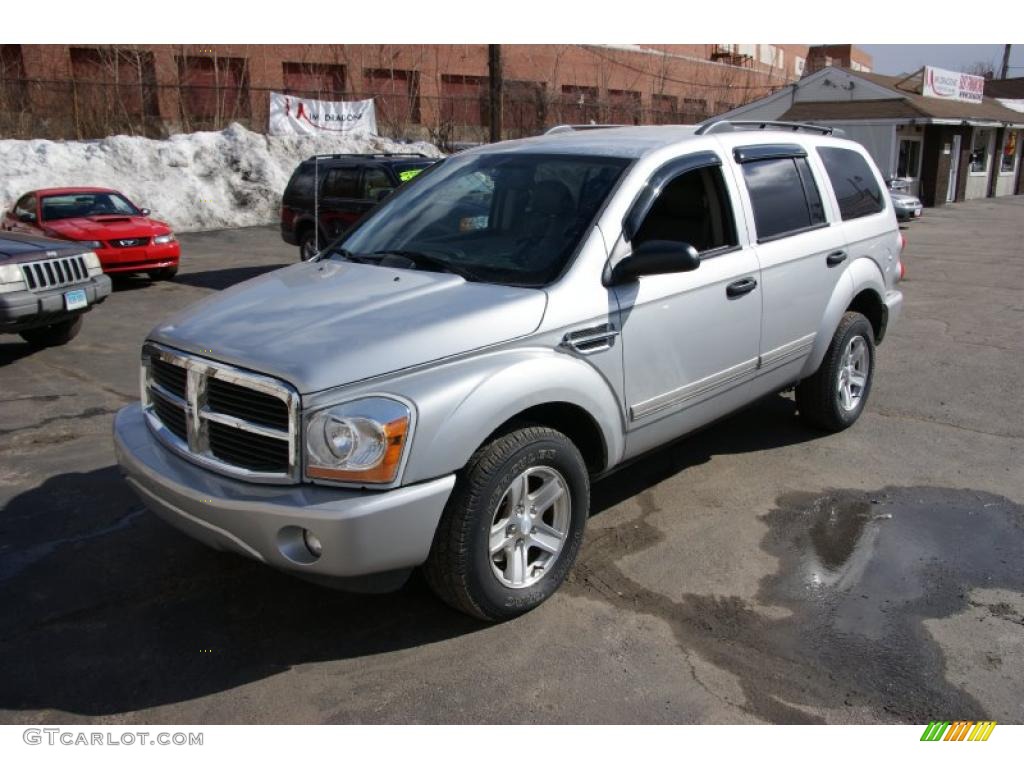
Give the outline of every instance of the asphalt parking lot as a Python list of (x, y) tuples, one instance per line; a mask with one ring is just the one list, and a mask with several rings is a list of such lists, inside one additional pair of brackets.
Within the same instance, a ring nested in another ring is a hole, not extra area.
[(110, 299), (87, 317), (82, 334), (66, 348), (32, 351), (14, 335), (0, 338), (0, 720), (7, 723), (450, 722), (909, 722), (961, 719), (1024, 723), (1024, 397), (1024, 197), (929, 210), (909, 227), (905, 316), (879, 349), (879, 368), (867, 411), (853, 429), (825, 437), (799, 425), (790, 396), (778, 395), (597, 483), (585, 545), (569, 584), (539, 610), (502, 626), (483, 625), (443, 607), (417, 577), (392, 596), (361, 596), (329, 591), (197, 544), (148, 514), (118, 475), (109, 434), (114, 412), (138, 397), (138, 353), (146, 332), (169, 312), (297, 257), (272, 227), (183, 235), (183, 269), (175, 283), (121, 280)]

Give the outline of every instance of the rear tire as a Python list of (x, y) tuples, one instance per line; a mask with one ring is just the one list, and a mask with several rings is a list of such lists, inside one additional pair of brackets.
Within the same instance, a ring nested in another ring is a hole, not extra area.
[(169, 281), (174, 279), (178, 272), (178, 267), (167, 267), (149, 271), (147, 274), (150, 279), (154, 281)]
[(76, 337), (80, 331), (83, 321), (82, 315), (78, 315), (70, 319), (38, 328), (28, 329), (20, 332), (20, 336), (31, 345), (37, 347), (47, 347), (60, 346), (66, 344)]
[(589, 475), (579, 449), (563, 434), (546, 427), (529, 426), (499, 436), (479, 449), (461, 473), (439, 524), (424, 571), (429, 586), (447, 604), (474, 617), (489, 621), (505, 621), (531, 610), (551, 596), (564, 581), (579, 551), (589, 510)]
[(875, 365), (875, 346), (872, 326), (865, 316), (856, 312), (847, 312), (842, 318), (821, 364), (814, 374), (801, 382), (796, 389), (796, 400), (800, 417), (807, 425), (830, 432), (836, 432), (846, 429), (856, 421), (864, 409), (870, 393)]

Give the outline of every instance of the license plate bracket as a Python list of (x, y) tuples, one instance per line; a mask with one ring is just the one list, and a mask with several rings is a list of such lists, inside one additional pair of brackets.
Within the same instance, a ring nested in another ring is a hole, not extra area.
[(85, 289), (76, 289), (78, 290), (68, 291), (64, 295), (65, 310), (72, 311), (82, 309), (87, 307), (88, 303), (87, 295)]

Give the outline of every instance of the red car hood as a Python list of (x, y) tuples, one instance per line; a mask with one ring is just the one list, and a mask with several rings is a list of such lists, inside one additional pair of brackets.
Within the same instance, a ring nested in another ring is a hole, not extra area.
[(151, 237), (168, 233), (172, 231), (166, 223), (142, 216), (129, 216), (105, 215), (86, 218), (73, 218), (47, 221), (42, 224), (43, 228), (57, 236), (74, 240), (107, 240), (125, 238)]

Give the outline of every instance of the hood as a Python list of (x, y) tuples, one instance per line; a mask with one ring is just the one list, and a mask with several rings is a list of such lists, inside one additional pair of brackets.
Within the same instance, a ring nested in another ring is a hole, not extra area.
[(79, 245), (64, 241), (17, 233), (4, 232), (0, 236), (0, 263), (14, 263), (65, 256), (83, 252), (83, 248)]
[(468, 282), (452, 274), (389, 268), (331, 260), (297, 264), (236, 285), (181, 312), (153, 330), (149, 337), (159, 343), (286, 380), (304, 394), (377, 376), (528, 335), (539, 326), (546, 306), (545, 291)]
[(142, 216), (103, 215), (103, 216), (61, 219), (43, 222), (42, 227), (62, 237), (75, 240), (106, 240), (124, 238), (152, 237), (170, 232), (169, 226), (162, 222)]

